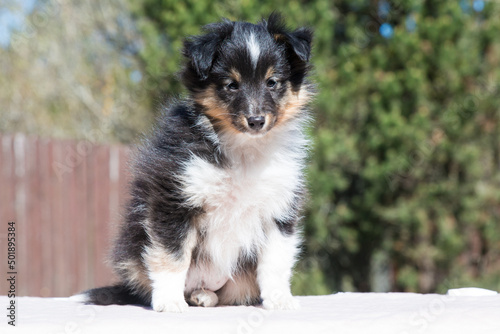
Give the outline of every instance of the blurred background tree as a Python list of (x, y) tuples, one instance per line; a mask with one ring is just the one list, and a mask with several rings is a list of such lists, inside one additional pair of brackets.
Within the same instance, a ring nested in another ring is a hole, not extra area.
[[(0, 49), (0, 79), (1, 131), (16, 131), (64, 137), (87, 138), (91, 129), (101, 129), (101, 136), (92, 140), (131, 142), (150, 124), (159, 102), (185, 93), (175, 76), (181, 63), (180, 50), (184, 36), (200, 33), (202, 25), (225, 18), (256, 22), (274, 10), (282, 11), (290, 26), (310, 25), (315, 31), (314, 64), (319, 93), (313, 106), (316, 120), (310, 131), (314, 142), (308, 172), (311, 197), (306, 211), (304, 249), (293, 283), (295, 294), (323, 294), (338, 291), (396, 291), (441, 292), (450, 287), (471, 285), (500, 290), (500, 31), (500, 4), (491, 1), (469, 0), (418, 1), (386, 0), (232, 1), (156, 0), (89, 2), (36, 1), (26, 17), (29, 24), (35, 25), (31, 37), (13, 30), (11, 43)], [(37, 13), (58, 7), (50, 21), (36, 24)]]
[(66, 1), (6, 0), (0, 6), (0, 38), (4, 36), (0, 51), (0, 97), (1, 113), (0, 132), (20, 132), (63, 138), (87, 139), (93, 141), (108, 141), (129, 142), (151, 123), (151, 104), (142, 82), (142, 74), (138, 54), (142, 41), (141, 36), (135, 26), (126, 3), (122, 1), (94, 2), (71, 0)]

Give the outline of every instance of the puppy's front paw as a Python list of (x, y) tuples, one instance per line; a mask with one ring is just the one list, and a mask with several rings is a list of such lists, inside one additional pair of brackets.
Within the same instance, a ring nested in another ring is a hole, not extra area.
[(180, 300), (159, 300), (153, 299), (152, 306), (153, 310), (157, 311), (158, 312), (172, 312), (179, 313), (186, 312), (188, 309), (188, 305), (184, 299)]
[(300, 309), (300, 305), (298, 301), (290, 294), (285, 294), (287, 295), (274, 296), (270, 298), (264, 298), (262, 304), (264, 309), (271, 310), (296, 310)]

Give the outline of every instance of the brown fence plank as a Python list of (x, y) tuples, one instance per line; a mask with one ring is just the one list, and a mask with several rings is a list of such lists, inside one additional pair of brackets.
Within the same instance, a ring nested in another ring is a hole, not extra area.
[(40, 206), (40, 187), (38, 151), (38, 140), (34, 137), (27, 137), (25, 141), (25, 177), (26, 181), (25, 185), (26, 209), (26, 219), (23, 224), (24, 230), (22, 234), (26, 236), (27, 242), (23, 259), (27, 265), (23, 270), (27, 270), (20, 275), (22, 285), (20, 291), (23, 295), (40, 295), (41, 285), (42, 268), (41, 264), (41, 232), (42, 226)]
[(94, 148), (94, 144), (88, 141), (87, 141), (82, 144), (81, 150), (84, 154), (84, 158), (82, 164), (81, 179), (78, 187), (82, 189), (79, 200), (82, 204), (81, 225), (80, 232), (82, 237), (81, 242), (80, 251), (84, 261), (82, 264), (82, 277), (83, 279), (79, 288), (80, 291), (93, 287), (94, 281), (95, 265), (93, 260), (94, 244), (93, 228), (92, 224), (94, 217), (94, 211), (92, 206), (93, 190), (93, 184), (92, 180), (95, 167), (93, 163)]
[(77, 287), (80, 273), (79, 266), (80, 266), (79, 261), (76, 239), (78, 228), (79, 207), (77, 205), (76, 192), (77, 194), (76, 183), (76, 179), (77, 175), (76, 171), (81, 164), (83, 158), (81, 154), (77, 149), (77, 141), (72, 141), (67, 144), (70, 150), (70, 154), (75, 157), (71, 165), (71, 169), (68, 173), (68, 177), (64, 186), (65, 193), (70, 195), (65, 196), (65, 204), (64, 208), (65, 212), (65, 222), (64, 226), (65, 230), (66, 253), (66, 270), (70, 273), (67, 288), (71, 295), (79, 291)]
[[(108, 243), (107, 241), (108, 249), (108, 258), (112, 248), (112, 240), (116, 237), (117, 227), (121, 219), (122, 208), (120, 203), (122, 190), (120, 181), (124, 177), (122, 176), (121, 163), (123, 146), (114, 145), (110, 147), (109, 171), (110, 189), (110, 200), (109, 205), (110, 219), (108, 223)], [(110, 273), (110, 277), (108, 278), (108, 282), (112, 282), (117, 279), (111, 269), (111, 265), (107, 265), (106, 270)]]
[(87, 243), (88, 237), (86, 225), (87, 221), (87, 196), (86, 198), (87, 186), (86, 178), (87, 176), (87, 156), (92, 147), (91, 143), (87, 142), (78, 142), (76, 145), (76, 150), (80, 157), (77, 165), (74, 170), (74, 210), (74, 220), (75, 228), (73, 231), (74, 235), (73, 236), (75, 243), (75, 248), (78, 254), (78, 264), (76, 268), (76, 286), (71, 293), (75, 293), (80, 292), (88, 288), (88, 280), (89, 262), (86, 250), (88, 246)]
[[(66, 201), (66, 187), (69, 171), (65, 168), (70, 168), (69, 149), (66, 142), (59, 141), (54, 143), (53, 148), (53, 163), (60, 163), (62, 169), (56, 174), (56, 178), (53, 182), (53, 194), (51, 206), (55, 216), (53, 224), (54, 232), (57, 239), (52, 243), (53, 251), (55, 258), (54, 274), (57, 276), (54, 279), (54, 296), (64, 296), (68, 290), (69, 284), (73, 275), (68, 269), (66, 252), (67, 250), (67, 240), (68, 236), (65, 229), (66, 219), (65, 213)], [(62, 281), (60, 277), (66, 278)]]
[(96, 285), (102, 285), (107, 284), (110, 274), (108, 269), (105, 264), (107, 257), (107, 253), (109, 249), (109, 226), (110, 222), (109, 201), (110, 184), (109, 179), (109, 157), (109, 147), (101, 145), (97, 147), (96, 158), (99, 168), (97, 172), (95, 192), (96, 207), (97, 209), (95, 223), (96, 234), (95, 253), (94, 261), (95, 261), (97, 270), (95, 274), (96, 280)]
[(51, 151), (50, 140), (46, 139), (41, 139), (38, 146), (39, 152), (39, 159), (38, 176), (40, 179), (40, 193), (38, 198), (41, 208), (40, 222), (41, 230), (40, 235), (42, 247), (41, 248), (41, 263), (42, 267), (40, 296), (45, 297), (52, 296), (52, 289), (51, 280), (54, 275), (52, 271), (53, 265), (53, 256), (51, 244), (53, 241), (53, 232), (49, 227), (53, 220), (52, 219), (50, 207), (51, 175), (52, 171), (51, 166)]
[[(120, 172), (119, 177), (119, 202), (120, 214), (123, 214), (123, 209), (129, 200), (130, 199), (129, 190), (130, 175), (129, 170), (129, 159), (131, 154), (131, 150), (127, 147), (123, 146), (120, 148), (119, 161), (119, 168)], [(121, 220), (121, 216), (119, 216), (118, 219)], [(117, 227), (114, 228), (117, 230)]]
[(16, 232), (16, 253), (17, 260), (16, 262), (18, 275), (17, 280), (17, 291), (18, 295), (26, 295), (29, 287), (29, 283), (27, 280), (29, 273), (28, 258), (27, 213), (27, 194), (26, 159), (26, 137), (21, 134), (16, 134), (14, 137), (15, 180), (16, 178), (15, 195), (15, 210)]
[(91, 149), (86, 156), (87, 169), (86, 170), (86, 185), (87, 183), (86, 202), (87, 213), (86, 222), (86, 229), (88, 237), (87, 242), (87, 249), (86, 249), (89, 266), (88, 267), (88, 279), (89, 287), (95, 287), (95, 282), (96, 264), (94, 260), (95, 256), (95, 233), (96, 233), (94, 224), (96, 217), (95, 200), (95, 177), (97, 165), (95, 162), (95, 149)]

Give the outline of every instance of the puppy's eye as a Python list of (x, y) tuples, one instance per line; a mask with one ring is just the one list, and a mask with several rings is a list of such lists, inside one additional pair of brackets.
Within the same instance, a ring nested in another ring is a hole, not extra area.
[(277, 87), (278, 83), (275, 79), (268, 79), (266, 83), (266, 86), (269, 88), (273, 88)]
[(237, 91), (239, 88), (239, 86), (237, 82), (233, 81), (229, 83), (225, 86), (227, 90), (232, 91)]

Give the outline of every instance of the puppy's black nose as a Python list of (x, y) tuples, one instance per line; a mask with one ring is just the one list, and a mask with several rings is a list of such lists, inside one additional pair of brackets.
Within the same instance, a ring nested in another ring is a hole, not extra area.
[(248, 117), (247, 120), (249, 127), (253, 130), (259, 130), (263, 128), (265, 124), (265, 117), (263, 116), (250, 116), (252, 117)]

